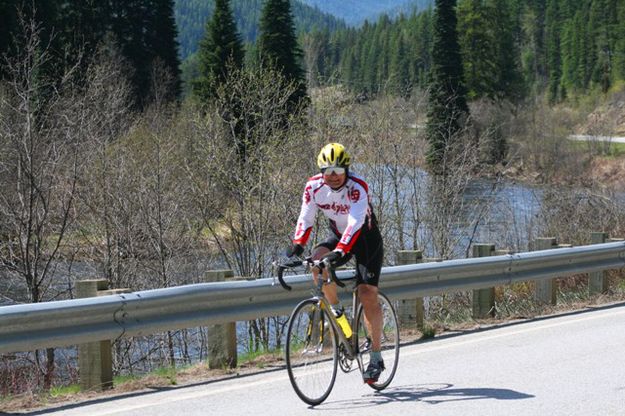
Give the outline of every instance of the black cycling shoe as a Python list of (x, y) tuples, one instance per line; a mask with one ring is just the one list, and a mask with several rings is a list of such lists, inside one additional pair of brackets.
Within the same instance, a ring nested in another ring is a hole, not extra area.
[(379, 377), (383, 370), (385, 370), (384, 362), (381, 360), (377, 362), (370, 362), (366, 370), (363, 375), (364, 382), (368, 384), (372, 384), (378, 381)]

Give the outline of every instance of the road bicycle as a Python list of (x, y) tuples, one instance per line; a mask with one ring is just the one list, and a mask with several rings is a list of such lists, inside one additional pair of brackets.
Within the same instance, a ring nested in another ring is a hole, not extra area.
[[(282, 264), (276, 264), (278, 280), (284, 289), (292, 289), (283, 279), (284, 271), (304, 266), (310, 270), (315, 267), (320, 271), (312, 297), (301, 301), (293, 310), (289, 319), (285, 345), (286, 355), (286, 364), (290, 381), (297, 395), (306, 403), (313, 406), (322, 403), (329, 395), (334, 385), (338, 366), (345, 373), (350, 372), (355, 360), (362, 376), (368, 364), (371, 347), (370, 332), (355, 284), (352, 290), (352, 317), (347, 336), (323, 293), (322, 288), (325, 282), (321, 272), (325, 267), (328, 271), (327, 283), (333, 281), (340, 287), (345, 287), (344, 281), (355, 280), (355, 274), (347, 279), (338, 279), (334, 270), (328, 262), (313, 260), (309, 257), (303, 260), (298, 259)], [(390, 384), (396, 372), (399, 358), (399, 327), (395, 311), (388, 297), (379, 292), (378, 300), (382, 310), (383, 322), (381, 341), (382, 352), (385, 368), (377, 382), (369, 384), (374, 390), (382, 390)], [(353, 330), (350, 337), (349, 329)]]

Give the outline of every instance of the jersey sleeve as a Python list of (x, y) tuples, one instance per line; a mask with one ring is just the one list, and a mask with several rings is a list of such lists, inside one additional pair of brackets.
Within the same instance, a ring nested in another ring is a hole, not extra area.
[(351, 204), (348, 216), (347, 226), (335, 250), (341, 251), (345, 254), (349, 253), (357, 240), (365, 223), (365, 221), (369, 213), (369, 200), (366, 186), (364, 186), (359, 183), (355, 183), (353, 187), (349, 190), (348, 195)]
[(315, 217), (318, 209), (314, 199), (313, 185), (309, 182), (305, 187), (302, 199), (302, 204), (299, 217), (297, 223), (293, 240), (293, 243), (305, 246), (308, 240), (314, 225)]

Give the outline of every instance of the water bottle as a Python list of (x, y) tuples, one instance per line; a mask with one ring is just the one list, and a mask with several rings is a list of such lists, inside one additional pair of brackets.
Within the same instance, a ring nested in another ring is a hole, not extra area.
[(343, 332), (348, 339), (351, 338), (352, 334), (352, 330), (342, 307), (339, 309), (333, 309), (333, 311), (336, 317), (337, 321)]

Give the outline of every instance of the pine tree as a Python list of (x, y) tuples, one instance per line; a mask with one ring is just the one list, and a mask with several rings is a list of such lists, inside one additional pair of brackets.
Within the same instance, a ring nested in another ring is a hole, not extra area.
[(529, 85), (536, 87), (542, 88), (547, 80), (547, 70), (545, 40), (545, 8), (546, 2), (543, 0), (529, 0), (525, 6), (525, 25), (527, 26), (524, 33), (526, 40), (523, 63), (524, 67), (524, 75)]
[(301, 66), (302, 52), (297, 43), (294, 24), (289, 0), (267, 0), (261, 13), (259, 44), (259, 53), (262, 64), (272, 67), (284, 76), (286, 80), (296, 84), (296, 89), (290, 98), (290, 111), (293, 111), (302, 104), (306, 104), (308, 100), (305, 81), (304, 72)]
[(5, 68), (4, 56), (10, 57), (13, 56), (13, 37), (18, 27), (17, 22), (17, 9), (14, 1), (10, 0), (0, 0), (0, 80), (7, 76)]
[(560, 14), (557, 0), (553, 0), (547, 3), (546, 20), (547, 58), (548, 66), (548, 97), (550, 102), (554, 103), (562, 99), (564, 93), (561, 89), (561, 82), (562, 68), (560, 42)]
[(133, 88), (133, 96), (135, 107), (140, 108), (148, 103), (150, 91), (151, 68), (152, 60), (150, 54), (146, 47), (145, 35), (150, 15), (147, 9), (149, 0), (110, 0), (112, 13), (111, 30), (124, 58), (126, 58), (132, 67), (133, 73), (129, 74)]
[(446, 152), (451, 151), (457, 135), (462, 128), (469, 112), (466, 100), (466, 91), (463, 79), (463, 68), (457, 32), (456, 0), (435, 0), (436, 6), (433, 27), (434, 34), (432, 56), (432, 66), (428, 107), (427, 133), (429, 144), (427, 155), (427, 162), (432, 171), (437, 174), (446, 174), (444, 163)]
[(194, 83), (194, 92), (204, 103), (214, 98), (217, 89), (227, 80), (230, 69), (240, 69), (243, 65), (244, 51), (229, 4), (229, 0), (216, 0), (214, 13), (211, 19), (207, 22), (205, 36), (201, 41), (199, 49), (200, 71), (200, 76)]
[(418, 15), (415, 21), (415, 29), (416, 46), (414, 72), (414, 82), (418, 84), (421, 87), (426, 88), (428, 81), (428, 75), (431, 69), (431, 54), (433, 30), (432, 31), (433, 14), (431, 8)]
[(393, 43), (394, 47), (392, 49), (394, 50), (389, 67), (390, 76), (389, 83), (390, 90), (393, 94), (407, 98), (409, 97), (411, 92), (410, 81), (410, 67), (407, 56), (405, 42), (400, 32)]
[(81, 60), (81, 66), (84, 72), (87, 67), (93, 54), (109, 29), (111, 12), (109, 1), (93, 0), (67, 0), (62, 6), (58, 22), (57, 35), (66, 49), (65, 58), (70, 66)]
[[(617, 30), (617, 34), (618, 40), (615, 45), (616, 49), (615, 58), (615, 69), (618, 76), (621, 80), (625, 79), (625, 25), (621, 24)], [(621, 2), (618, 6), (617, 15), (617, 21), (621, 22), (625, 21), (625, 2)]]
[(493, 25), (493, 29), (496, 51), (495, 57), (497, 70), (496, 77), (496, 93), (499, 97), (512, 99), (514, 100), (522, 98), (526, 93), (521, 73), (519, 69), (520, 56), (519, 47), (515, 41), (516, 35), (520, 30), (519, 24), (514, 18), (515, 11), (514, 4), (509, 0), (488, 0), (491, 4), (489, 8)]
[(603, 92), (607, 92), (612, 83), (613, 58), (616, 42), (615, 36), (618, 32), (618, 27), (623, 25), (623, 22), (616, 22), (617, 10), (616, 0), (594, 0), (591, 6), (589, 20), (589, 30), (591, 31), (595, 49), (594, 66), (592, 78), (595, 83), (600, 86)]
[(152, 0), (151, 10), (152, 16), (148, 24), (146, 32), (146, 47), (149, 51), (152, 60), (151, 66), (158, 62), (163, 65), (168, 74), (171, 78), (171, 82), (166, 89), (166, 99), (173, 100), (179, 96), (181, 90), (180, 77), (180, 62), (178, 58), (178, 54), (177, 31), (174, 16), (174, 0)]
[(474, 99), (484, 97), (494, 98), (497, 94), (498, 67), (496, 61), (496, 55), (495, 34), (493, 28), (495, 23), (490, 19), (493, 14), (483, 0), (468, 0), (461, 3), (458, 7), (458, 22), (459, 42), (462, 48), (465, 83), (469, 99)]

